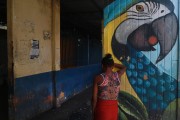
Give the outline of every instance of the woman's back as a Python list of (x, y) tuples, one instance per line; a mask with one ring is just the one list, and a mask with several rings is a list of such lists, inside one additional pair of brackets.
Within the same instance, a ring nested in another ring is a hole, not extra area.
[(102, 82), (98, 84), (98, 96), (96, 96), (100, 99), (105, 100), (117, 100), (118, 95), (120, 88), (120, 81), (119, 76), (117, 72), (112, 72), (112, 74), (108, 74), (110, 75), (103, 73), (101, 75), (103, 80)]

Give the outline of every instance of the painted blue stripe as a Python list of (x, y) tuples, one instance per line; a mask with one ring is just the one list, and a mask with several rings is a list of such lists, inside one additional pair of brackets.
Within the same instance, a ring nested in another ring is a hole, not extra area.
[(78, 68), (68, 69), (62, 70), (57, 72), (56, 80), (56, 86), (57, 92), (56, 90), (57, 97), (59, 96), (62, 91), (64, 93), (66, 98), (68, 98), (72, 96), (77, 93), (78, 93), (84, 89), (88, 86), (92, 85), (93, 80), (95, 75), (99, 74), (101, 71), (101, 65), (97, 64), (99, 65), (93, 65), (80, 67)]
[[(18, 78), (15, 81), (15, 90), (14, 95), (17, 100), (16, 108), (15, 119), (20, 120), (26, 119), (36, 115), (52, 108), (52, 101), (46, 102), (47, 99), (48, 101), (48, 96), (53, 96), (53, 87), (52, 72), (45, 72), (47, 73), (43, 73), (35, 75), (34, 75)], [(55, 72), (56, 86), (56, 92), (57, 96), (62, 92), (64, 92), (67, 99), (79, 92), (83, 91), (86, 87), (91, 85), (94, 77), (97, 74), (101, 71), (101, 65), (99, 64), (95, 64), (97, 65), (93, 65), (78, 67), (79, 68), (66, 69)], [(59, 101), (62, 102), (64, 101)]]
[(17, 99), (18, 103), (16, 107), (16, 114), (15, 118), (18, 120), (24, 119), (35, 115), (39, 113), (47, 110), (51, 108), (52, 108), (52, 103), (45, 103), (45, 99), (46, 100), (48, 96), (52, 96), (52, 72), (46, 72), (48, 73), (43, 73), (35, 75), (28, 76), (19, 78), (16, 79), (15, 86), (15, 91), (14, 95)]

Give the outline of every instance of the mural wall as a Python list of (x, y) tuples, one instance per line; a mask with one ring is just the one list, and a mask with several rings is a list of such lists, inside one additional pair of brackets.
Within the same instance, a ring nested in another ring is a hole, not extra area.
[(127, 69), (126, 74), (122, 78), (121, 91), (119, 97), (119, 116), (120, 120), (144, 120), (142, 119), (158, 120), (162, 119), (165, 120), (170, 118), (173, 120), (179, 119), (178, 113), (180, 106), (178, 109), (178, 103), (180, 103), (180, 82), (178, 74), (179, 68), (179, 50), (178, 52), (179, 46), (179, 27), (178, 10), (179, 0), (116, 0), (109, 4), (104, 10), (104, 38), (103, 49), (104, 53), (112, 53), (114, 57), (115, 61), (126, 65)]

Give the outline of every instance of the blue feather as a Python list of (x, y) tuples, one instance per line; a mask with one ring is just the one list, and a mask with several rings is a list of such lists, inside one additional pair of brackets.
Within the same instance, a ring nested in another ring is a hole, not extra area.
[[(133, 88), (136, 92), (146, 107), (149, 112), (158, 110), (159, 111), (163, 112), (172, 101), (178, 98), (180, 98), (180, 82), (176, 79), (164, 72), (163, 73), (151, 62), (149, 60), (141, 51), (138, 51), (134, 49), (131, 47), (129, 47), (130, 51), (130, 54), (131, 58), (129, 62), (125, 61), (122, 63), (127, 66), (127, 76)], [(140, 68), (139, 66), (138, 64), (140, 64)], [(135, 75), (132, 74), (135, 73)], [(134, 66), (136, 67), (131, 67)]]

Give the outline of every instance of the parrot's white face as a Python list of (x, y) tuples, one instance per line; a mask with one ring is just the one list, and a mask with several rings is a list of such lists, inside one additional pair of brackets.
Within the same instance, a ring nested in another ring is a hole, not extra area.
[[(140, 26), (144, 24), (148, 24), (151, 23), (157, 19), (158, 19), (172, 12), (164, 5), (159, 3), (153, 2), (149, 1), (151, 2), (140, 2), (134, 5), (127, 10), (127, 18), (124, 22), (119, 25), (116, 31), (115, 36), (118, 42), (121, 43), (126, 44), (127, 42), (126, 40), (130, 33), (131, 33), (135, 30)], [(123, 32), (120, 30), (125, 29), (127, 30)]]
[(146, 20), (149, 20), (149, 22), (154, 21), (156, 19), (166, 15), (170, 13), (171, 12), (167, 7), (162, 4), (157, 3), (153, 2), (142, 2), (138, 3), (134, 5), (130, 8), (127, 11), (128, 19)]
[[(149, 1), (147, 2), (140, 2), (136, 4), (135, 4), (126, 11), (127, 16), (117, 27), (112, 38), (112, 48), (114, 53), (118, 59), (123, 57), (124, 58), (120, 60), (128, 59), (127, 58), (130, 54), (127, 47), (131, 47), (136, 50), (141, 51), (148, 51), (146, 52), (154, 51), (158, 52), (158, 56), (156, 58), (154, 63), (156, 64), (165, 58), (172, 49), (175, 44), (177, 39), (178, 29), (178, 21), (177, 17), (174, 13), (174, 7), (171, 2), (169, 3), (161, 2), (157, 2)], [(159, 44), (159, 48), (157, 49), (154, 47)], [(123, 47), (122, 51), (117, 45), (118, 44), (122, 49)], [(117, 51), (121, 51), (121, 53), (119, 52)], [(127, 52), (122, 52), (125, 51)]]
[[(134, 5), (130, 8), (127, 11), (127, 20), (120, 24), (115, 35), (116, 38), (118, 42), (125, 44), (126, 44), (127, 37), (128, 37), (130, 33), (131, 33), (140, 26), (144, 24), (148, 24), (159, 18), (160, 18), (170, 13), (171, 12), (167, 7), (162, 4), (157, 3), (153, 2), (140, 2)], [(125, 29), (127, 30), (123, 32), (120, 30)], [(119, 31), (121, 31), (122, 32), (117, 32)]]

